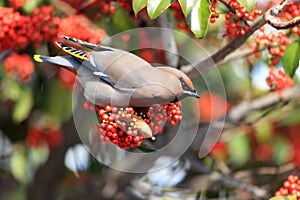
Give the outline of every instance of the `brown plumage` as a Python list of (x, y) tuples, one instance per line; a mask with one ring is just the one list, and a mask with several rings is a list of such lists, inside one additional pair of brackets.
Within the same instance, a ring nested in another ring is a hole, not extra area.
[(173, 102), (179, 100), (188, 96), (199, 97), (195, 90), (191, 80), (182, 72), (176, 69), (169, 67), (153, 67), (147, 62), (135, 55), (125, 51), (108, 47), (98, 46), (65, 36), (63, 38), (77, 43), (93, 50), (92, 52), (86, 52), (69, 47), (61, 43), (56, 44), (72, 56), (61, 56), (51, 57), (35, 55), (35, 60), (39, 62), (49, 62), (67, 67), (75, 68), (77, 71), (77, 78), (84, 89), (84, 94), (87, 99), (96, 104), (102, 106), (108, 105), (122, 107), (126, 106), (139, 107), (146, 107), (155, 104), (163, 104)]

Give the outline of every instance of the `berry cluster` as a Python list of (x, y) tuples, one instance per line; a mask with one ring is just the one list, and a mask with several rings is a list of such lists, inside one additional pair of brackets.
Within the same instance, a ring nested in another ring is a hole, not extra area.
[(181, 106), (180, 102), (176, 102), (176, 103), (167, 104), (163, 105), (156, 105), (152, 107), (149, 108), (146, 117), (146, 123), (149, 124), (149, 125), (151, 129), (154, 134), (163, 133), (163, 126), (166, 120), (170, 121), (170, 125), (175, 126), (178, 122), (182, 120)]
[(300, 200), (300, 181), (298, 176), (293, 175), (289, 175), (286, 181), (284, 181), (283, 186), (279, 190), (275, 192), (274, 196), (296, 196), (298, 200)]
[[(240, 4), (237, 0), (233, 0), (228, 3), (226, 3), (226, 5), (229, 9), (230, 10), (226, 15), (225, 17), (226, 21), (226, 25), (225, 34), (222, 36), (228, 36), (229, 38), (233, 38), (238, 35), (245, 35), (249, 28), (247, 21), (254, 21), (257, 17), (258, 16), (262, 14), (262, 11), (255, 9), (254, 9), (249, 13), (244, 6)], [(213, 0), (212, 2), (211, 0), (210, 12), (211, 10), (210, 22), (213, 23), (215, 22), (218, 17), (219, 19), (219, 15), (220, 14), (216, 13), (216, 8), (218, 1), (219, 0)]]
[(251, 44), (250, 47), (254, 51), (255, 55), (255, 57), (259, 57), (260, 55), (259, 51), (265, 48), (267, 48), (269, 52), (270, 58), (270, 65), (273, 66), (277, 64), (282, 56), (284, 55), (284, 51), (286, 50), (287, 45), (291, 43), (291, 41), (286, 35), (284, 32), (280, 31), (277, 35), (273, 33), (265, 33), (265, 31), (264, 27), (262, 27), (257, 35), (255, 35), (254, 40), (255, 43)]
[[(61, 35), (65, 35), (79, 39), (85, 41), (96, 44), (100, 42), (104, 36), (105, 34), (104, 30), (102, 29), (95, 30), (90, 28), (90, 27), (86, 22), (82, 21), (81, 15), (72, 15), (72, 16), (65, 18), (60, 19), (60, 23), (57, 35), (60, 37)], [(85, 30), (83, 31), (77, 31), (79, 30)]]
[[(104, 37), (105, 33), (102, 29), (95, 30), (90, 28), (88, 25), (81, 21), (81, 17), (79, 15), (75, 15), (61, 19), (54, 16), (53, 6), (42, 6), (35, 9), (31, 15), (23, 15), (18, 12), (13, 10), (13, 8), (0, 7), (0, 52), (7, 49), (11, 49), (15, 52), (19, 52), (24, 50), (32, 43), (35, 48), (39, 46), (41, 42), (54, 42), (63, 35), (67, 35), (73, 37), (93, 43), (99, 43), (102, 38)], [(17, 75), (25, 82), (29, 80), (29, 76), (33, 72), (34, 68), (30, 58), (25, 55), (20, 55), (14, 54), (6, 59), (5, 66), (7, 73), (11, 75), (13, 71), (18, 71)], [(62, 79), (70, 79), (74, 80), (74, 77), (61, 77), (68, 73), (60, 73), (58, 76)], [(73, 81), (69, 80), (69, 86)], [(77, 31), (79, 30), (85, 30), (83, 31)]]
[(12, 54), (4, 60), (4, 66), (6, 73), (8, 76), (19, 77), (23, 82), (27, 82), (30, 80), (30, 76), (31, 74), (34, 70), (34, 66), (30, 57), (26, 54), (18, 54), (14, 53)]
[(245, 35), (246, 33), (249, 29), (249, 27), (246, 22), (249, 21), (254, 21), (257, 17), (258, 16), (262, 14), (261, 10), (254, 9), (249, 13), (244, 6), (240, 4), (237, 0), (232, 0), (229, 5), (232, 9), (232, 11), (228, 12), (225, 17), (226, 21), (226, 27), (225, 32), (226, 32), (224, 36), (228, 36), (228, 37), (232, 38), (238, 35)]
[[(291, 1), (285, 6), (285, 7), (283, 11), (280, 15), (280, 19), (283, 21), (290, 21), (297, 17), (299, 17), (300, 13), (300, 4), (297, 5), (295, 2)], [(300, 26), (296, 26), (291, 29), (291, 32), (299, 36), (300, 36)]]
[(111, 108), (109, 105), (104, 108), (99, 108), (98, 112), (98, 116), (100, 121), (100, 125), (94, 127), (94, 131), (95, 130), (99, 129), (100, 135), (100, 141), (110, 142), (117, 145), (121, 148), (127, 149), (134, 147), (139, 146), (144, 139), (143, 132), (138, 129), (137, 125), (137, 121), (141, 119), (134, 115), (134, 111), (132, 107), (124, 108), (119, 109), (115, 107)]
[(214, 23), (215, 22), (218, 17), (219, 19), (219, 15), (220, 14), (216, 13), (216, 10), (217, 0), (212, 0), (211, 3), (210, 9), (211, 13), (210, 19), (210, 23)]
[(11, 6), (12, 7), (16, 10), (17, 10), (23, 6), (27, 0), (8, 0), (8, 1)]
[(30, 17), (21, 15), (19, 12), (14, 12), (13, 8), (0, 7), (0, 52), (4, 50), (9, 49), (20, 50), (25, 48), (30, 42), (30, 38), (28, 32), (30, 25)]
[[(82, 21), (81, 15), (73, 15), (69, 17), (65, 18), (60, 18), (54, 17), (53, 6), (43, 6), (34, 10), (31, 16), (27, 15), (22, 15), (18, 12), (15, 12), (12, 8), (0, 7), (0, 51), (7, 49), (13, 49), (14, 51), (18, 51), (23, 50), (32, 42), (36, 48), (43, 41), (52, 42), (57, 40), (62, 35), (67, 35), (73, 37), (93, 43), (98, 43), (103, 38), (105, 33), (102, 29), (95, 30), (90, 28), (86, 22)], [(83, 31), (77, 31), (79, 30), (85, 30)]]
[(29, 30), (29, 34), (30, 38), (34, 45), (34, 47), (38, 47), (42, 41), (52, 41), (56, 39), (57, 37), (57, 33), (60, 21), (59, 18), (54, 17), (54, 11), (52, 6), (43, 6), (39, 8), (36, 8), (33, 12), (31, 16), (31, 26)]
[(283, 89), (290, 88), (294, 83), (293, 79), (288, 76), (288, 75), (284, 73), (284, 71), (276, 69), (275, 67), (270, 67), (269, 75), (266, 79), (267, 84), (270, 86), (271, 91), (278, 90), (279, 92), (279, 96), (281, 96), (281, 92)]
[(18, 51), (25, 49), (32, 41), (35, 47), (39, 46), (40, 42), (45, 41), (51, 41), (57, 37), (57, 28), (59, 23), (59, 19), (53, 16), (53, 6), (43, 6), (34, 10), (31, 16), (22, 15), (18, 12), (14, 12), (13, 8), (0, 7), (0, 29), (1, 27), (0, 36), (0, 50), (11, 49)]
[(46, 144), (50, 149), (61, 144), (63, 137), (62, 139), (62, 135), (61, 130), (60, 130), (51, 126), (47, 125), (44, 127), (39, 127), (37, 126), (31, 127), (27, 134), (27, 136), (26, 141), (29, 146), (34, 147), (38, 147), (43, 145)]
[(86, 110), (96, 111), (99, 122), (99, 125), (94, 125), (94, 131), (99, 132), (100, 134), (100, 140), (104, 142), (110, 142), (114, 144), (123, 149), (127, 149), (135, 147), (140, 146), (142, 141), (146, 138), (150, 137), (153, 139), (155, 138), (152, 136), (163, 132), (163, 126), (166, 120), (169, 120), (171, 125), (174, 126), (182, 119), (181, 112), (181, 106), (180, 102), (163, 105), (154, 105), (153, 107), (145, 108), (136, 108), (128, 107), (124, 108), (107, 106), (103, 107), (96, 106), (92, 104), (88, 100), (83, 105)]

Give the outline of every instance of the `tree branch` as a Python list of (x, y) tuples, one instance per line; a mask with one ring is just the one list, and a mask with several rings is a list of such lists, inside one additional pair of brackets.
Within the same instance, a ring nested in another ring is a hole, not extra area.
[(239, 49), (239, 50), (232, 53), (227, 56), (221, 61), (218, 64), (220, 65), (229, 62), (227, 61), (235, 60), (239, 59), (244, 58), (253, 54), (254, 54), (253, 50), (248, 48), (243, 48), (245, 49)]
[[(181, 70), (187, 74), (190, 78), (194, 78), (198, 76), (200, 72), (200, 74), (205, 73), (214, 67), (215, 64), (217, 64), (222, 61), (225, 57), (233, 52), (243, 45), (246, 42), (247, 38), (251, 36), (254, 32), (267, 23), (263, 16), (261, 16), (251, 25), (249, 29), (246, 33), (245, 35), (240, 35), (238, 36), (225, 46), (211, 56), (202, 61), (201, 61), (193, 67), (193, 66), (188, 65), (181, 68)], [(266, 12), (270, 12), (270, 9), (269, 11)]]
[(281, 98), (279, 97), (277, 92), (274, 92), (262, 97), (256, 99), (251, 101), (246, 101), (236, 106), (230, 110), (227, 116), (229, 121), (231, 121), (235, 122), (239, 121), (246, 116), (246, 114), (250, 112), (250, 111), (257, 110), (264, 108), (268, 106), (273, 105), (283, 100), (284, 101), (290, 100), (292, 99), (296, 99), (300, 97), (300, 85), (297, 85), (289, 89), (285, 90), (282, 91), (282, 96)]
[(238, 36), (210, 57), (206, 58), (206, 59), (201, 61), (194, 66), (189, 65), (183, 66), (182, 65), (181, 70), (187, 74), (190, 78), (195, 78), (200, 74), (198, 73), (202, 74), (205, 73), (211, 69), (217, 64), (218, 64), (227, 56), (236, 50), (244, 44), (248, 38), (249, 37), (257, 30), (264, 25), (270, 20), (270, 16), (277, 16), (282, 10), (286, 4), (287, 0), (282, 0), (280, 3), (274, 6), (267, 11), (266, 12), (263, 16), (261, 16), (255, 21), (253, 23), (248, 30), (245, 35), (240, 35)]
[(277, 29), (286, 29), (294, 27), (298, 25), (300, 25), (300, 18), (297, 18), (293, 20), (285, 22), (282, 22), (279, 18), (273, 17), (269, 19), (268, 18), (268, 23), (272, 26)]
[(278, 16), (285, 6), (287, 5), (288, 1), (286, 0), (282, 0), (280, 3), (273, 7), (273, 8), (272, 12), (268, 13), (265, 14), (265, 18), (268, 23), (269, 24), (275, 28), (278, 29), (286, 29), (291, 28), (300, 24), (300, 18), (297, 18), (293, 20), (285, 22), (281, 21), (278, 17)]

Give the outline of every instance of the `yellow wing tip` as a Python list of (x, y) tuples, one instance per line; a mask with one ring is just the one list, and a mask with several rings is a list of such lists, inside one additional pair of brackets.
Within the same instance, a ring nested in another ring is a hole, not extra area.
[(39, 57), (42, 55), (35, 54), (34, 56), (34, 60), (37, 62), (43, 62), (43, 60)]

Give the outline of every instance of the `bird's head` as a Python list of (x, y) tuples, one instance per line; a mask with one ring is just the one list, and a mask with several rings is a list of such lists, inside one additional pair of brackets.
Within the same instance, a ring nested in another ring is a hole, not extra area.
[(167, 67), (163, 66), (164, 67), (157, 67), (161, 70), (165, 71), (174, 75), (178, 78), (179, 82), (180, 91), (181, 91), (176, 97), (175, 101), (179, 101), (189, 96), (197, 98), (199, 98), (199, 96), (195, 89), (193, 84), (192, 82), (186, 74), (179, 70), (171, 67)]
[(183, 73), (184, 72), (178, 70), (179, 80), (182, 88), (184, 92), (184, 93), (177, 95), (177, 100), (181, 100), (188, 96), (189, 96), (193, 97), (198, 98), (200, 97), (196, 91), (192, 82), (187, 76), (187, 75)]

